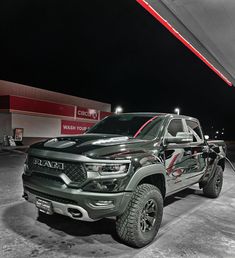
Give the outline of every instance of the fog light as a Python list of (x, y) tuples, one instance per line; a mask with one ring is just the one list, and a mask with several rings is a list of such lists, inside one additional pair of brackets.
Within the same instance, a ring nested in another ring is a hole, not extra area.
[(107, 201), (95, 201), (92, 203), (93, 205), (101, 207), (113, 205), (114, 203), (114, 202), (110, 200), (105, 200)]

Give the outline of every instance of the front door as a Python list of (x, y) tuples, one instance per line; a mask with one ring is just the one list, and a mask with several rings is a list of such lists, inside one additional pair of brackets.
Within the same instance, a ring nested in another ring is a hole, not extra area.
[[(165, 147), (163, 155), (167, 174), (168, 192), (173, 192), (180, 189), (185, 187), (189, 183), (185, 180), (185, 176), (189, 169), (192, 157), (192, 152), (191, 143), (170, 143)], [(172, 119), (166, 129), (165, 137), (176, 137), (178, 132), (187, 132), (187, 129), (182, 119)]]
[(198, 182), (207, 167), (207, 155), (203, 155), (206, 154), (204, 153), (209, 151), (209, 149), (203, 138), (203, 135), (200, 128), (199, 122), (196, 120), (192, 120), (186, 119), (186, 124), (188, 132), (193, 135), (193, 142), (189, 145), (191, 145), (191, 148), (192, 156), (189, 168), (186, 174), (185, 175), (186, 181), (187, 179), (188, 184), (192, 184)]

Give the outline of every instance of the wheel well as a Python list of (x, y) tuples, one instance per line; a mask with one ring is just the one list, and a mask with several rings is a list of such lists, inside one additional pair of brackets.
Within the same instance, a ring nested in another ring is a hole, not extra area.
[(164, 199), (166, 193), (165, 182), (165, 180), (164, 175), (160, 174), (153, 174), (155, 175), (151, 175), (144, 178), (140, 181), (138, 185), (142, 185), (140, 184), (146, 183), (156, 186), (160, 191)]
[(218, 165), (222, 167), (223, 171), (225, 168), (225, 158), (223, 158), (218, 161)]

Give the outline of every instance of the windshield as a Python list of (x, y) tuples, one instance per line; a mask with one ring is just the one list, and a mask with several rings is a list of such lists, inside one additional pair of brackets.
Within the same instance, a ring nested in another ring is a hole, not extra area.
[(87, 131), (87, 133), (92, 133), (113, 134), (120, 135), (137, 138), (150, 140), (156, 138), (160, 131), (161, 126), (163, 119), (163, 117), (158, 116), (150, 114), (148, 115), (125, 114), (124, 114), (120, 115), (113, 115), (106, 118), (101, 121)]

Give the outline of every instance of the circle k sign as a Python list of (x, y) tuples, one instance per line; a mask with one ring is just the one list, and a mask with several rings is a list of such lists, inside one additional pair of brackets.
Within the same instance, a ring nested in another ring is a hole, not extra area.
[(76, 111), (77, 118), (89, 119), (94, 120), (99, 120), (100, 112), (100, 111), (92, 109), (84, 108), (81, 107), (77, 107), (77, 113)]

